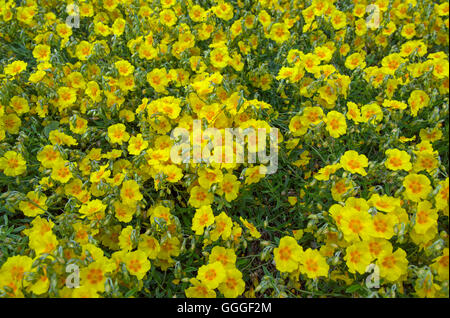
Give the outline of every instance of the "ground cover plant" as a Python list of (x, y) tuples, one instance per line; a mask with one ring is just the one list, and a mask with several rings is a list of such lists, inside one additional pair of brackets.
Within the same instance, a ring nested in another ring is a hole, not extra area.
[[(449, 1), (411, 0), (344, 1), (226, 0), (86, 0), (74, 1), (38, 0), (0, 0), (0, 297), (449, 297), (449, 189), (448, 166), (449, 144)], [(228, 129), (274, 132), (271, 136), (247, 134), (227, 144)], [(184, 144), (173, 133), (177, 129), (188, 133)], [(266, 151), (276, 156), (264, 161)]]

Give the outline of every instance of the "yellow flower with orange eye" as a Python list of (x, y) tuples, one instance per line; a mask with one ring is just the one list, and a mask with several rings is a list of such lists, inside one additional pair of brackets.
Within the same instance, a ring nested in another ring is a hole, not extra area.
[(202, 235), (204, 231), (205, 228), (213, 224), (214, 222), (214, 215), (210, 205), (206, 205), (201, 207), (197, 209), (192, 220), (192, 225), (191, 229), (194, 231), (196, 235)]
[(232, 268), (230, 269), (226, 269), (226, 276), (224, 280), (218, 287), (219, 291), (227, 298), (236, 298), (244, 292), (245, 288), (245, 283), (242, 278), (242, 273), (236, 268)]
[(81, 214), (81, 218), (85, 218), (86, 217), (91, 220), (94, 219), (99, 219), (103, 218), (105, 210), (106, 210), (106, 205), (103, 204), (101, 200), (95, 199), (84, 204), (80, 207), (79, 212)]
[(380, 270), (380, 277), (385, 279), (390, 282), (393, 282), (399, 279), (402, 275), (407, 274), (408, 262), (406, 258), (406, 253), (403, 249), (399, 248), (394, 252), (387, 250), (382, 251), (377, 258), (376, 264)]
[(402, 170), (409, 171), (412, 169), (412, 165), (410, 161), (411, 157), (407, 152), (396, 149), (389, 149), (384, 153), (388, 156), (384, 164), (388, 169), (396, 171), (398, 170)]
[(121, 36), (124, 32), (125, 30), (126, 22), (124, 19), (120, 18), (119, 18), (114, 21), (114, 22), (111, 29), (112, 29), (113, 34), (117, 36)]
[(101, 99), (101, 95), (102, 91), (101, 91), (99, 86), (96, 81), (91, 81), (86, 84), (85, 94), (95, 102), (99, 102)]
[(345, 65), (345, 67), (351, 70), (353, 70), (359, 67), (362, 69), (364, 69), (366, 67), (365, 56), (359, 53), (354, 53), (352, 54), (346, 58)]
[(95, 172), (91, 173), (90, 178), (90, 182), (94, 183), (98, 183), (105, 179), (106, 179), (110, 176), (111, 172), (110, 170), (105, 170), (110, 166), (107, 164), (102, 166), (101, 166), (99, 170)]
[(189, 202), (190, 205), (196, 208), (200, 208), (201, 206), (210, 205), (213, 201), (215, 196), (211, 193), (207, 191), (209, 190), (203, 188), (200, 186), (195, 186), (191, 189), (190, 193), (190, 197)]
[(118, 123), (119, 124), (115, 124), (108, 127), (108, 136), (111, 143), (117, 143), (120, 145), (124, 142), (128, 141), (130, 137), (130, 135), (126, 132), (126, 128), (124, 124)]
[(425, 199), (431, 191), (432, 189), (430, 181), (425, 175), (421, 174), (409, 174), (404, 178), (403, 182), (403, 186), (406, 188), (404, 193), (407, 198), (408, 199), (414, 202), (419, 202), (421, 199)]
[(206, 189), (210, 189), (212, 185), (217, 183), (221, 183), (223, 179), (223, 175), (221, 170), (217, 169), (213, 169), (203, 168), (198, 171), (199, 180), (198, 178), (198, 181), (200, 185), (200, 186)]
[(382, 59), (381, 63), (383, 67), (383, 71), (387, 74), (391, 75), (395, 75), (396, 70), (406, 61), (402, 58), (400, 54), (396, 53), (394, 53), (387, 56)]
[(224, 195), (226, 200), (230, 202), (237, 198), (240, 186), (240, 182), (237, 179), (237, 177), (231, 174), (226, 174), (220, 182), (217, 190), (217, 194), (222, 195)]
[(130, 62), (126, 60), (120, 60), (116, 62), (114, 64), (120, 76), (124, 76), (125, 77), (132, 74), (134, 71), (134, 66), (130, 64)]
[(145, 234), (141, 234), (139, 238), (138, 249), (139, 250), (145, 253), (146, 256), (150, 259), (156, 259), (157, 256), (160, 250), (160, 245), (157, 239), (152, 236), (147, 235)]
[(351, 173), (357, 173), (363, 176), (367, 175), (367, 172), (363, 169), (368, 166), (368, 160), (366, 156), (362, 154), (361, 155), (356, 152), (357, 151), (351, 150), (347, 151), (341, 156), (340, 161), (341, 166), (347, 171)]
[(415, 27), (416, 27), (414, 23), (408, 23), (410, 24), (403, 25), (402, 29), (401, 34), (405, 39), (411, 39), (416, 35), (416, 31)]
[(433, 262), (430, 267), (436, 271), (440, 280), (444, 281), (449, 279), (449, 248), (444, 248), (443, 250), (443, 254), (440, 256), (434, 259)]
[(39, 61), (48, 61), (50, 58), (50, 48), (48, 45), (42, 44), (38, 44), (33, 50), (33, 57), (34, 57)]
[(151, 268), (151, 264), (144, 252), (140, 250), (135, 250), (137, 251), (130, 252), (124, 255), (123, 260), (129, 273), (137, 277), (137, 279), (142, 280), (146, 274)]
[(87, 267), (81, 269), (80, 272), (81, 284), (97, 292), (105, 292), (105, 285), (107, 277), (107, 273), (112, 271), (113, 267), (111, 262), (105, 257), (101, 257), (88, 265)]
[(347, 105), (347, 111), (346, 115), (347, 119), (352, 120), (355, 124), (359, 124), (359, 122), (362, 122), (361, 113), (359, 108), (358, 105), (352, 102), (348, 102)]
[(65, 108), (70, 106), (74, 104), (77, 99), (77, 95), (75, 89), (67, 87), (61, 87), (57, 89), (58, 97), (57, 103), (58, 107)]
[(343, 12), (335, 9), (331, 15), (331, 22), (334, 29), (337, 30), (344, 28), (347, 25), (346, 20), (346, 14)]
[(134, 208), (124, 204), (118, 201), (115, 201), (113, 205), (114, 212), (117, 219), (121, 222), (128, 223), (132, 220), (135, 210)]
[(225, 212), (221, 212), (218, 216), (215, 216), (213, 229), (210, 232), (210, 237), (212, 241), (217, 241), (220, 237), (225, 241), (229, 239), (231, 235), (233, 223), (231, 218), (227, 216)]
[(368, 203), (377, 208), (377, 210), (385, 212), (391, 212), (401, 205), (400, 200), (399, 198), (396, 198), (385, 195), (381, 196), (377, 194), (373, 194), (368, 201)]
[(26, 194), (27, 200), (19, 202), (19, 207), (26, 216), (33, 217), (45, 213), (47, 209), (46, 202), (47, 198), (45, 194), (40, 194), (33, 191), (31, 191)]
[(344, 235), (344, 239), (349, 242), (355, 241), (364, 240), (370, 237), (369, 229), (373, 226), (373, 221), (371, 216), (368, 212), (362, 211), (358, 211), (355, 209), (350, 207), (346, 207), (342, 209), (341, 220), (340, 219), (341, 226), (340, 228)]
[(208, 263), (213, 263), (217, 261), (221, 263), (224, 267), (226, 269), (231, 269), (235, 267), (236, 257), (235, 251), (231, 248), (225, 248), (221, 246), (214, 246), (208, 258)]
[(154, 68), (152, 71), (147, 74), (147, 81), (157, 93), (162, 93), (166, 91), (165, 87), (169, 84), (169, 80), (167, 78), (167, 72), (165, 68)]
[(228, 50), (226, 47), (216, 48), (210, 52), (210, 61), (213, 66), (220, 69), (227, 67), (231, 59), (229, 55)]
[(439, 166), (439, 162), (437, 158), (437, 154), (433, 152), (429, 151), (421, 151), (423, 152), (419, 152), (413, 166), (413, 171), (415, 172), (419, 172), (424, 170), (428, 172), (429, 173), (433, 173)]
[(321, 62), (320, 58), (315, 54), (311, 53), (307, 53), (301, 57), (301, 62), (299, 63), (303, 64), (304, 67), (306, 71), (313, 74), (317, 72), (318, 68), (317, 69), (318, 66)]
[(320, 277), (328, 277), (329, 266), (326, 261), (325, 257), (322, 256), (318, 250), (313, 250), (309, 248), (307, 250), (301, 253), (299, 270), (309, 278), (314, 279)]
[(122, 187), (120, 193), (121, 198), (123, 203), (127, 205), (135, 205), (136, 202), (141, 200), (144, 198), (143, 197), (139, 190), (139, 185), (136, 181), (132, 180), (127, 180), (123, 182)]
[(435, 197), (436, 207), (439, 210), (444, 211), (444, 214), (448, 216), (449, 212), (449, 208), (448, 210), (449, 204), (449, 178), (447, 177), (444, 181), (440, 181), (438, 185), (439, 190)]
[(365, 241), (361, 241), (363, 242), (358, 242), (354, 243), (346, 248), (346, 254), (344, 257), (347, 266), (350, 273), (356, 273), (362, 274), (366, 273), (366, 268), (370, 265), (374, 258), (370, 252), (368, 247), (368, 243)]
[(7, 151), (0, 159), (0, 170), (3, 170), (3, 173), (7, 176), (17, 176), (23, 174), (26, 170), (26, 162), (21, 154), (13, 151)]
[(54, 163), (55, 164), (51, 167), (52, 169), (51, 178), (56, 181), (58, 181), (62, 183), (67, 183), (73, 176), (71, 171), (68, 166), (69, 162), (61, 159)]
[(210, 10), (219, 18), (224, 20), (227, 21), (233, 18), (234, 14), (234, 9), (232, 5), (222, 0), (221, 0), (219, 1), (218, 1), (217, 5), (212, 7)]
[(10, 64), (6, 66), (5, 65), (4, 71), (5, 75), (9, 75), (14, 76), (21, 73), (26, 70), (28, 64), (26, 62), (22, 61), (15, 61)]
[(287, 25), (283, 23), (274, 23), (271, 27), (269, 35), (272, 40), (279, 44), (281, 44), (286, 41), (291, 37), (291, 34)]
[(394, 110), (403, 110), (407, 108), (407, 104), (406, 103), (395, 100), (386, 100), (388, 99), (384, 100), (382, 105), (385, 107), (390, 108)]
[(201, 266), (198, 271), (197, 277), (196, 278), (206, 285), (210, 289), (215, 289), (225, 280), (226, 276), (226, 271), (221, 262), (216, 261), (216, 262)]
[(166, 179), (168, 182), (175, 183), (179, 181), (183, 176), (183, 174), (182, 169), (178, 167), (175, 165), (168, 165), (163, 167), (163, 173), (166, 177)]
[(280, 241), (278, 247), (273, 250), (274, 255), (274, 259), (277, 270), (281, 272), (288, 272), (290, 273), (298, 269), (303, 250), (301, 246), (299, 246), (297, 242), (294, 238), (289, 236), (284, 236)]
[(197, 5), (193, 5), (190, 9), (189, 7), (189, 16), (193, 22), (201, 22), (205, 20), (207, 15), (205, 9), (204, 9), (199, 5), (195, 4)]
[(341, 136), (346, 134), (347, 129), (347, 125), (345, 117), (343, 114), (336, 111), (332, 111), (328, 112), (326, 117), (324, 120), (326, 124), (326, 128), (327, 130), (333, 138), (338, 138)]
[(410, 107), (411, 111), (411, 112), (414, 117), (417, 116), (419, 110), (429, 105), (430, 99), (428, 95), (423, 91), (421, 90), (413, 90), (408, 100), (408, 103)]
[(11, 98), (10, 103), (11, 108), (19, 115), (29, 112), (29, 107), (28, 102), (25, 98), (17, 96), (15, 96)]
[(325, 181), (329, 180), (330, 176), (333, 174), (342, 167), (340, 163), (336, 164), (328, 165), (320, 169), (314, 176), (314, 178), (321, 181)]
[(361, 107), (361, 121), (364, 122), (373, 122), (371, 121), (380, 122), (383, 118), (383, 113), (381, 108), (378, 104), (374, 103), (370, 103), (372, 104), (365, 105)]
[(378, 238), (390, 239), (395, 234), (394, 230), (394, 226), (398, 223), (397, 217), (390, 213), (386, 214), (379, 212), (373, 216), (372, 221), (372, 228), (368, 229), (370, 236)]
[(77, 116), (77, 117), (70, 120), (69, 123), (70, 129), (73, 133), (78, 134), (83, 134), (87, 131), (88, 125), (87, 126), (88, 121), (86, 119)]
[(175, 257), (179, 255), (180, 253), (180, 248), (181, 244), (179, 239), (177, 237), (173, 237), (173, 235), (170, 239), (167, 235), (161, 239), (160, 247), (160, 251), (158, 254), (157, 258), (160, 259), (166, 260), (170, 260), (172, 256)]
[(138, 155), (148, 147), (148, 143), (147, 141), (143, 139), (142, 134), (138, 134), (137, 136), (132, 136), (129, 140), (128, 148), (128, 152), (132, 155)]
[(204, 283), (195, 278), (191, 278), (189, 281), (193, 286), (190, 287), (185, 290), (185, 294), (187, 298), (216, 298), (216, 294), (214, 290), (210, 288)]
[(84, 61), (85, 61), (89, 58), (92, 53), (93, 49), (93, 45), (86, 41), (81, 41), (76, 47), (76, 56), (79, 60)]
[(415, 220), (414, 229), (417, 234), (425, 234), (429, 229), (437, 224), (438, 215), (437, 210), (432, 208), (432, 204), (428, 201), (420, 201), (417, 207), (417, 211), (415, 215)]
[(173, 26), (177, 21), (177, 17), (174, 12), (170, 9), (165, 9), (161, 11), (159, 15), (159, 20), (161, 23), (162, 24), (169, 27)]
[(332, 196), (335, 201), (342, 201), (343, 197), (351, 193), (352, 189), (355, 187), (355, 183), (351, 180), (343, 178), (334, 181), (332, 186), (331, 191)]

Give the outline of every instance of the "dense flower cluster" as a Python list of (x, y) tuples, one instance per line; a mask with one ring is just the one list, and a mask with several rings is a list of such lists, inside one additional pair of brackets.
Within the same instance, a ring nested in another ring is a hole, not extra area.
[[(344, 1), (328, 0), (153, 0), (0, 0), (0, 297), (314, 297), (333, 296), (356, 297), (449, 297), (449, 180), (448, 176), (449, 134), (449, 1), (411, 0)], [(226, 143), (227, 128), (265, 130), (277, 128), (278, 170), (269, 174), (266, 159), (248, 160), (257, 152), (268, 150), (259, 136), (246, 135), (243, 142)], [(179, 146), (172, 133), (177, 127), (189, 131), (188, 150)], [(198, 121), (203, 132), (213, 127), (223, 135), (198, 135), (194, 127)], [(174, 155), (191, 154), (189, 162), (174, 160)], [(244, 147), (246, 160), (237, 160)]]

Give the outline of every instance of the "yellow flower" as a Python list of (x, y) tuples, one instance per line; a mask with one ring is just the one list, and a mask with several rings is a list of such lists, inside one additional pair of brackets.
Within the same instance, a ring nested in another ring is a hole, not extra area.
[(127, 253), (123, 258), (123, 262), (125, 263), (126, 267), (130, 274), (134, 275), (140, 280), (142, 280), (151, 267), (151, 264), (144, 252), (140, 250), (138, 250), (131, 252)]
[(142, 134), (138, 134), (137, 136), (132, 136), (129, 141), (128, 148), (128, 152), (132, 155), (138, 155), (144, 150), (148, 147), (148, 142), (142, 138)]
[(388, 250), (381, 252), (377, 259), (376, 266), (377, 264), (380, 270), (380, 274), (381, 278), (385, 278), (387, 281), (392, 282), (396, 281), (403, 275), (407, 274), (408, 262), (406, 258), (406, 253), (403, 249), (399, 248), (394, 252)]
[(136, 181), (132, 180), (128, 180), (123, 182), (120, 194), (121, 196), (122, 201), (124, 204), (133, 206), (136, 202), (141, 200), (144, 198), (143, 197), (139, 190), (139, 185)]
[(419, 174), (409, 174), (404, 178), (403, 182), (403, 186), (406, 188), (404, 193), (406, 197), (410, 200), (418, 203), (421, 199), (425, 199), (431, 191), (432, 189), (430, 181), (425, 175)]
[(225, 212), (221, 212), (218, 216), (215, 216), (214, 224), (215, 224), (214, 228), (210, 231), (210, 237), (212, 241), (217, 241), (221, 236), (223, 240), (227, 240), (229, 239), (231, 235), (232, 225), (232, 220), (231, 218), (227, 216)]
[(209, 256), (208, 261), (209, 263), (213, 263), (217, 261), (221, 263), (223, 265), (225, 269), (229, 269), (234, 268), (236, 260), (236, 255), (233, 249), (229, 248), (225, 248), (221, 246), (216, 246), (211, 250), (211, 254)]
[(214, 290), (210, 288), (204, 283), (198, 280), (199, 279), (191, 278), (190, 283), (195, 286), (192, 286), (185, 290), (186, 297), (189, 298), (216, 298), (216, 294)]
[(225, 269), (221, 263), (217, 261), (206, 265), (201, 266), (198, 271), (197, 277), (201, 282), (205, 284), (207, 288), (212, 289), (216, 288), (225, 280), (226, 276)]
[(23, 174), (26, 170), (26, 162), (21, 154), (18, 153), (13, 151), (7, 151), (0, 159), (0, 168), (6, 176), (17, 176)]
[(345, 65), (345, 67), (351, 70), (353, 70), (359, 67), (362, 69), (366, 67), (365, 57), (359, 53), (354, 53), (352, 54), (346, 58)]
[(201, 208), (199, 207), (210, 205), (214, 200), (214, 195), (207, 190), (199, 186), (195, 186), (190, 190), (190, 195), (189, 204), (195, 208)]
[(27, 67), (28, 64), (26, 62), (22, 61), (15, 61), (5, 67), (4, 69), (4, 73), (7, 75), (15, 76), (15, 75), (19, 74), (24, 71)]
[(288, 40), (291, 36), (289, 29), (287, 25), (283, 23), (274, 23), (271, 28), (270, 31), (270, 38), (276, 42), (276, 43), (280, 44)]
[(50, 48), (48, 45), (42, 44), (38, 44), (33, 50), (33, 56), (39, 61), (48, 61), (50, 58)]
[(345, 260), (350, 273), (356, 273), (364, 274), (367, 268), (371, 263), (374, 259), (369, 250), (367, 241), (361, 241), (363, 242), (358, 242), (351, 245), (346, 248), (346, 254), (343, 259)]
[(436, 271), (440, 280), (444, 281), (449, 279), (449, 248), (444, 248), (443, 253), (442, 255), (438, 257), (433, 260), (433, 264), (430, 267)]
[(318, 250), (313, 250), (309, 248), (301, 254), (300, 263), (299, 269), (301, 273), (305, 274), (309, 278), (314, 279), (320, 277), (328, 277), (329, 266), (326, 261), (325, 257), (322, 256)]
[(177, 21), (177, 18), (173, 11), (170, 9), (165, 9), (160, 12), (160, 22), (164, 25), (168, 26), (169, 27), (173, 26)]
[(40, 194), (33, 191), (29, 191), (26, 196), (29, 200), (22, 201), (20, 202), (19, 207), (25, 215), (30, 217), (34, 217), (40, 214), (43, 214), (47, 209), (46, 202), (47, 198), (44, 194)]
[(149, 259), (156, 259), (157, 256), (160, 251), (160, 245), (157, 239), (152, 236), (147, 235), (145, 234), (141, 234), (139, 238), (138, 250), (144, 252)]
[(370, 236), (369, 230), (373, 225), (372, 217), (368, 212), (364, 211), (359, 211), (351, 207), (345, 207), (342, 211), (341, 227), (340, 227), (344, 235), (345, 240), (349, 242), (356, 241), (360, 240), (360, 239), (364, 240)]
[(292, 272), (298, 269), (303, 250), (301, 246), (298, 245), (296, 240), (290, 236), (286, 236), (281, 239), (278, 247), (273, 250), (276, 267), (280, 272)]
[(414, 117), (417, 116), (419, 110), (429, 105), (430, 98), (429, 97), (424, 91), (420, 90), (413, 90), (408, 100), (408, 103), (411, 109), (411, 112)]
[(383, 113), (381, 107), (374, 103), (370, 103), (372, 104), (365, 105), (361, 107), (361, 118), (362, 122), (368, 122), (372, 120), (379, 122), (383, 119)]
[(407, 152), (396, 149), (388, 149), (385, 153), (387, 156), (387, 158), (384, 164), (385, 164), (386, 168), (396, 171), (399, 170), (411, 171), (412, 165), (410, 161), (411, 157)]
[(119, 123), (108, 127), (108, 136), (110, 140), (111, 143), (117, 143), (120, 145), (124, 142), (128, 141), (130, 137), (130, 135), (126, 132), (126, 128), (124, 124)]
[(13, 108), (18, 115), (20, 115), (29, 112), (29, 107), (28, 102), (25, 98), (17, 96), (15, 96), (11, 98), (10, 103), (11, 108)]
[(366, 156), (364, 155), (359, 155), (355, 150), (345, 151), (344, 155), (342, 155), (340, 159), (340, 163), (343, 168), (351, 173), (358, 173), (362, 175), (363, 176), (367, 175), (366, 171), (363, 169), (368, 166), (368, 160)]
[(387, 212), (391, 212), (393, 211), (401, 205), (400, 199), (392, 197), (385, 195), (381, 196), (377, 194), (373, 194), (370, 198), (368, 202), (373, 206), (374, 206), (380, 211)]
[(240, 216), (240, 220), (248, 230), (249, 230), (252, 237), (257, 239), (261, 237), (261, 235), (260, 233), (253, 224), (249, 222), (241, 217)]
[(389, 239), (394, 235), (394, 227), (398, 221), (397, 217), (392, 214), (385, 214), (378, 212), (372, 219), (372, 227), (368, 230), (371, 236), (380, 238)]
[(419, 202), (417, 207), (417, 211), (415, 215), (415, 220), (414, 229), (417, 234), (424, 234), (432, 227), (437, 225), (438, 214), (436, 210), (432, 209), (432, 205), (428, 200)]
[(194, 233), (197, 235), (202, 235), (204, 231), (205, 228), (213, 224), (214, 222), (214, 215), (210, 205), (206, 205), (201, 207), (197, 209), (196, 210), (195, 214), (192, 220), (192, 230), (196, 232)]
[(125, 77), (132, 74), (134, 71), (134, 66), (129, 63), (129, 61), (125, 60), (120, 60), (114, 63), (115, 66), (118, 71), (119, 75)]
[(289, 124), (289, 129), (294, 136), (300, 136), (306, 134), (307, 131), (309, 126), (309, 123), (307, 118), (303, 116), (295, 115), (297, 116), (292, 117)]
[(344, 115), (336, 111), (332, 111), (328, 112), (325, 120), (326, 124), (326, 128), (327, 130), (333, 138), (338, 138), (342, 135), (346, 134), (347, 126), (346, 120)]
[(224, 280), (218, 287), (219, 291), (227, 298), (235, 298), (239, 296), (244, 292), (245, 288), (245, 283), (242, 278), (242, 273), (236, 268), (226, 269), (226, 276)]
[(211, 51), (210, 56), (210, 60), (212, 65), (217, 68), (221, 69), (225, 67), (229, 64), (230, 60), (230, 56), (228, 54), (228, 50), (225, 46), (221, 48), (217, 48)]

